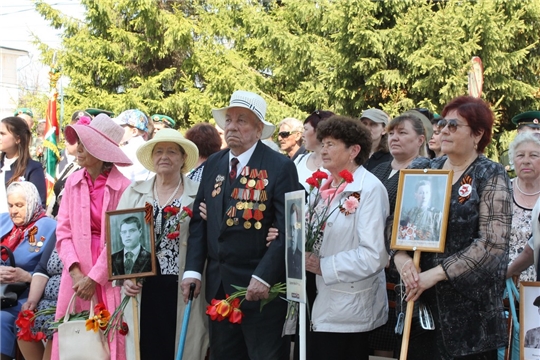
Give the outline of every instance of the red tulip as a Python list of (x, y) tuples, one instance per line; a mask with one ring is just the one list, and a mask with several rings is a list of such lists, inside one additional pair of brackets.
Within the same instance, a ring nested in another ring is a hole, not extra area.
[(122, 325), (120, 326), (119, 333), (124, 336), (127, 335), (127, 334), (129, 330), (128, 326), (126, 322), (122, 322)]
[(216, 309), (217, 313), (221, 315), (223, 318), (227, 318), (230, 314), (232, 310), (232, 308), (230, 304), (227, 300), (222, 300), (217, 304), (216, 305)]
[[(229, 317), (229, 321), (234, 324), (241, 324), (242, 319), (243, 317), (243, 313), (240, 309), (235, 307), (231, 313)], [(237, 300), (239, 299), (234, 299)]]

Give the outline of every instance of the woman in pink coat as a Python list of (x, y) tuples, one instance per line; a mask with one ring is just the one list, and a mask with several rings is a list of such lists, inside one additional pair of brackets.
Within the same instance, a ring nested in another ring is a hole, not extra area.
[[(56, 320), (65, 315), (69, 301), (75, 292), (77, 296), (75, 312), (88, 310), (90, 306), (89, 300), (94, 296), (100, 302), (112, 313), (120, 302), (120, 288), (112, 287), (112, 283), (108, 281), (107, 254), (105, 243), (105, 211), (115, 210), (122, 194), (131, 182), (121, 174), (115, 166), (129, 166), (131, 162), (118, 146), (124, 134), (123, 128), (116, 124), (106, 114), (100, 114), (88, 125), (71, 125), (66, 128), (66, 139), (71, 144), (77, 143), (77, 160), (82, 169), (72, 174), (67, 180), (63, 199), (58, 213), (57, 240), (56, 247), (64, 265), (57, 305)], [(125, 359), (124, 337), (116, 333), (110, 345), (111, 359), (120, 360)], [(52, 359), (59, 359), (58, 335), (54, 334)]]

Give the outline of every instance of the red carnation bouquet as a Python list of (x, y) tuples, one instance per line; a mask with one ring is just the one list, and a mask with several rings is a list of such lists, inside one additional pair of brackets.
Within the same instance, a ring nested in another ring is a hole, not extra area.
[(306, 215), (306, 243), (305, 247), (308, 252), (313, 251), (313, 246), (316, 240), (322, 236), (327, 220), (334, 211), (341, 208), (341, 204), (330, 210), (330, 205), (335, 197), (340, 186), (344, 183), (350, 183), (354, 180), (352, 174), (347, 170), (343, 170), (338, 174), (342, 179), (337, 187), (332, 194), (323, 200), (320, 190), (323, 180), (328, 179), (328, 174), (318, 170), (313, 173), (311, 177), (306, 180), (306, 184), (310, 185), (308, 205), (308, 211)]

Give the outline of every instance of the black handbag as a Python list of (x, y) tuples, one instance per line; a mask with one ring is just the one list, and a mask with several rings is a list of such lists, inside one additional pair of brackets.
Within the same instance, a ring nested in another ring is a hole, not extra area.
[[(13, 307), (17, 305), (19, 296), (25, 292), (28, 288), (29, 284), (25, 282), (17, 282), (19, 283), (7, 284), (0, 284), (0, 309), (5, 309)], [(16, 267), (15, 259), (11, 249), (4, 245), (0, 245), (0, 249), (5, 249), (8, 255), (11, 267)]]

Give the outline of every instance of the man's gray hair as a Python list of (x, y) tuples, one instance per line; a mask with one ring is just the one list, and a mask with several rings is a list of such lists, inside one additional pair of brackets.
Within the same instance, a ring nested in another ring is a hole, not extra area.
[(290, 131), (294, 131), (303, 132), (303, 125), (301, 121), (295, 118), (289, 117), (291, 118), (286, 118), (281, 121), (278, 125), (278, 129), (283, 125), (287, 125), (290, 129)]

